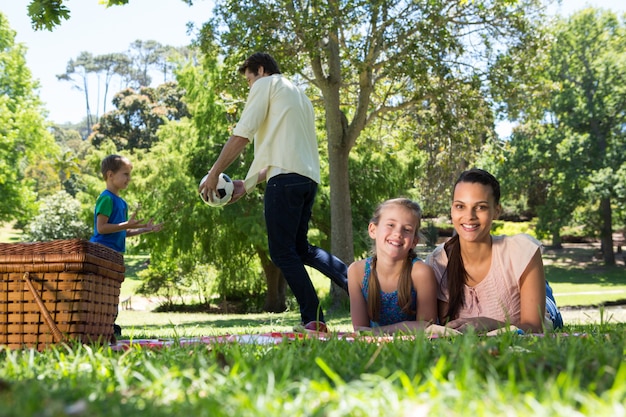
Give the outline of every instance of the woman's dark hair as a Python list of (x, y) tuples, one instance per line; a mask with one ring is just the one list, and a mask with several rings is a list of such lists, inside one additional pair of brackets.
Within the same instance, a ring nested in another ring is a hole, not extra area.
[(120, 170), (123, 166), (127, 165), (131, 165), (130, 160), (127, 158), (116, 154), (112, 154), (104, 158), (101, 163), (101, 174), (106, 182), (108, 172), (111, 171), (115, 173)]
[[(448, 297), (448, 309), (446, 316), (446, 320), (454, 320), (457, 316), (460, 309), (465, 304), (464, 295), (464, 289), (467, 279), (467, 274), (462, 260), (458, 235), (455, 235), (443, 245), (448, 258), (448, 262), (446, 270), (447, 277)], [(458, 178), (453, 189), (453, 193), (459, 183), (479, 183), (483, 185), (491, 187), (496, 206), (500, 203), (500, 184), (494, 176), (485, 170), (474, 168), (469, 170), (462, 172)]]
[(258, 52), (248, 57), (244, 62), (237, 70), (243, 75), (247, 69), (255, 75), (258, 75), (258, 70), (261, 65), (264, 69), (265, 73), (270, 75), (275, 74), (279, 74), (281, 73), (278, 65), (275, 59), (270, 55), (266, 53)]
[[(398, 304), (403, 312), (408, 315), (412, 315), (416, 314), (413, 308), (413, 304), (411, 296), (412, 284), (411, 276), (413, 261), (417, 256), (414, 249), (410, 249), (402, 272), (398, 284)], [(368, 298), (367, 302), (368, 308), (368, 315), (372, 321), (377, 322), (380, 320), (381, 299), (380, 290), (380, 285), (376, 269), (377, 258), (375, 250), (372, 257), (371, 272), (371, 278), (369, 282)], [(421, 208), (419, 204), (407, 198), (394, 198), (383, 202), (376, 208), (370, 221), (373, 224), (378, 225), (383, 210), (391, 206), (399, 206), (410, 210), (417, 219), (415, 232), (415, 236), (419, 236), (420, 225), (421, 221)]]

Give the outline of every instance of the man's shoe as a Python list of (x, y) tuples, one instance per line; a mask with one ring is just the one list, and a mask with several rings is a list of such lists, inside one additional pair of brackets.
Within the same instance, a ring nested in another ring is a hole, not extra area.
[(325, 323), (320, 321), (312, 321), (303, 326), (305, 331), (306, 331), (322, 333), (328, 333), (329, 331)]

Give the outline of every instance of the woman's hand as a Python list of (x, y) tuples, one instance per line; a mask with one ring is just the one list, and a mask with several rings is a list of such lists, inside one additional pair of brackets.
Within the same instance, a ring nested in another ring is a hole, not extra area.
[(500, 328), (505, 327), (506, 323), (493, 319), (486, 317), (474, 317), (472, 318), (468, 318), (456, 319), (451, 321), (446, 324), (446, 326), (457, 330), (462, 333), (467, 332), (471, 328), (480, 333), (484, 333)]

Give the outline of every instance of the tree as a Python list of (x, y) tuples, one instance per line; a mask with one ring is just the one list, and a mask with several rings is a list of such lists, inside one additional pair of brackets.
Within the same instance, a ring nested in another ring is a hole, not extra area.
[[(626, 119), (626, 25), (612, 13), (588, 8), (566, 19), (561, 19), (546, 29), (544, 48), (532, 49), (533, 61), (519, 59), (513, 82), (518, 98), (507, 97), (512, 113), (521, 126), (519, 135), (514, 135), (513, 144), (521, 147), (543, 149), (540, 153), (528, 154), (536, 158), (532, 164), (516, 164), (518, 177), (540, 180), (544, 186), (542, 193), (543, 199), (538, 209), (540, 216), (539, 226), (558, 238), (558, 232), (567, 220), (573, 219), (574, 208), (593, 207), (587, 213), (585, 221), (596, 228), (600, 237), (605, 265), (615, 264), (612, 242), (614, 199), (619, 198), (620, 172), (626, 165), (626, 144), (624, 126)], [(529, 56), (528, 51), (519, 51), (521, 56)], [(526, 104), (523, 111), (519, 111), (521, 102)]]
[(535, 232), (539, 238), (551, 237), (553, 247), (562, 248), (561, 230), (570, 223), (574, 212), (579, 204), (588, 180), (578, 160), (584, 148), (584, 138), (575, 134), (565, 127), (559, 128), (551, 124), (530, 122), (515, 129), (510, 141), (506, 143), (506, 165), (502, 174), (504, 195), (520, 194), (526, 196), (527, 211), (539, 217)]
[[(216, 34), (224, 48), (225, 64), (233, 69), (252, 51), (261, 50), (273, 53), (285, 73), (297, 74), (302, 83), (324, 110), (330, 172), (331, 251), (347, 263), (354, 259), (351, 202), (349, 183), (349, 154), (366, 126), (376, 120), (401, 111), (421, 122), (423, 115), (429, 115), (435, 124), (445, 125), (455, 118), (469, 122), (464, 113), (440, 114), (438, 110), (463, 109), (463, 105), (455, 106), (459, 92), (470, 86), (478, 93), (492, 46), (503, 47), (528, 35), (534, 26), (529, 22), (538, 16), (538, 1), (433, 1), (427, 2), (395, 1), (341, 2), (333, 0), (314, 4), (285, 1), (253, 1), (244, 3), (232, 0), (218, 2), (214, 19), (205, 25), (201, 45), (207, 46)], [(434, 147), (444, 154), (454, 144), (468, 140), (467, 132), (447, 129)], [(482, 125), (483, 137), (487, 137), (492, 126)], [(279, 26), (258, 22), (282, 22)], [(473, 146), (474, 154), (481, 146)]]
[[(129, 51), (122, 53), (111, 53), (95, 56), (89, 52), (84, 51), (80, 53), (78, 57), (69, 61), (65, 73), (57, 75), (58, 80), (71, 82), (74, 88), (82, 92), (84, 96), (86, 112), (87, 133), (85, 137), (89, 135), (94, 124), (98, 122), (100, 117), (100, 108), (106, 113), (110, 88), (115, 79), (119, 80), (120, 90), (127, 89), (138, 90), (142, 88), (151, 86), (152, 80), (151, 73), (155, 72), (162, 76), (165, 81), (172, 75), (176, 67), (176, 61), (178, 56), (189, 54), (186, 47), (177, 48), (161, 45), (155, 41), (146, 41), (136, 40), (131, 45)], [(95, 114), (92, 112), (92, 99), (94, 87), (96, 91)], [(96, 80), (95, 87), (93, 82), (94, 76)]]
[(560, 91), (555, 92), (552, 109), (562, 123), (576, 133), (589, 136), (581, 155), (592, 186), (586, 195), (599, 203), (598, 211), (601, 219), (600, 237), (605, 265), (615, 264), (613, 248), (612, 204), (610, 199), (615, 198), (615, 173), (626, 164), (626, 133), (623, 128), (626, 121), (626, 38), (626, 22), (620, 21), (614, 13), (591, 9), (581, 11), (557, 26), (555, 31), (556, 41), (551, 51), (548, 72), (550, 79), (560, 83)]
[(99, 147), (103, 141), (110, 139), (115, 143), (118, 150), (149, 149), (158, 140), (157, 131), (167, 120), (179, 120), (190, 115), (182, 99), (184, 93), (175, 82), (168, 82), (155, 88), (147, 87), (142, 87), (135, 91), (132, 87), (119, 92), (113, 97), (113, 104), (117, 109), (102, 116), (99, 123), (94, 126), (93, 131), (89, 138), (95, 147)]
[(162, 60), (161, 57), (165, 50), (163, 46), (158, 42), (151, 40), (147, 41), (137, 40), (131, 44), (130, 51), (131, 59), (135, 67), (135, 73), (134, 77), (137, 83), (136, 87), (147, 86), (151, 85), (152, 81), (150, 74), (150, 69), (155, 65), (159, 66)]
[(30, 71), (26, 65), (25, 55), (26, 51), (23, 45), (15, 43), (15, 34), (4, 15), (0, 12), (0, 196), (0, 222), (16, 220), (24, 221), (35, 211), (33, 179), (28, 176), (28, 169), (54, 156), (58, 150), (54, 143), (52, 135), (48, 132), (45, 120), (45, 111), (36, 92), (39, 85), (32, 78)]
[[(99, 98), (98, 103), (103, 102), (103, 113), (106, 113), (107, 104), (110, 85), (115, 75), (122, 77), (126, 74), (130, 73), (130, 70), (132, 63), (131, 59), (126, 55), (121, 53), (112, 53), (94, 57), (94, 70), (98, 75), (98, 88), (100, 85), (100, 74), (102, 74), (104, 83), (104, 91), (102, 99)], [(96, 119), (99, 115), (99, 111), (96, 112)]]
[[(94, 123), (93, 116), (91, 111), (89, 93), (89, 82), (88, 82), (90, 73), (94, 73), (97, 72), (97, 67), (92, 54), (84, 51), (80, 53), (76, 59), (71, 59), (68, 63), (65, 74), (56, 75), (58, 80), (69, 81), (73, 83), (73, 88), (83, 92), (85, 100), (85, 106), (87, 122), (87, 130), (89, 134)], [(78, 76), (78, 80), (73, 79), (74, 75)]]

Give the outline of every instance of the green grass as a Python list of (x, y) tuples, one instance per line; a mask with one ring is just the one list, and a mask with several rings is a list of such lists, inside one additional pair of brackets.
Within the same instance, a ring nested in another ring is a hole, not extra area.
[(494, 337), (481, 337), (471, 334), (450, 339), (429, 340), (419, 335), (411, 341), (397, 339), (386, 343), (352, 342), (334, 339), (328, 341), (308, 340), (282, 343), (276, 346), (239, 344), (201, 345), (154, 350), (134, 348), (122, 353), (103, 348), (85, 346), (59, 347), (39, 353), (28, 351), (0, 351), (0, 416), (152, 416), (427, 416), (624, 416), (626, 400), (625, 325), (585, 326), (586, 336), (524, 337), (510, 334)]
[(149, 255), (133, 255), (125, 254), (124, 259), (125, 269), (126, 267), (125, 278), (120, 291), (120, 299), (122, 300), (137, 293), (137, 291), (141, 284), (141, 282), (137, 276), (138, 272), (146, 267), (146, 263), (149, 259)]
[(0, 223), (0, 243), (18, 243), (21, 235), (21, 232), (13, 229), (12, 224), (6, 224)]
[(605, 267), (595, 249), (590, 249), (585, 245), (570, 245), (566, 249), (554, 250), (547, 249), (544, 253), (544, 260), (546, 275), (554, 291), (557, 303), (561, 306), (573, 306), (598, 305), (623, 300), (626, 304), (626, 272), (622, 260), (618, 258), (618, 265), (611, 267)]
[[(598, 323), (565, 325), (565, 335), (523, 336), (508, 334), (486, 338), (471, 333), (457, 338), (429, 340), (418, 334), (414, 340), (395, 339), (384, 343), (338, 340), (304, 340), (273, 345), (221, 344), (152, 349), (132, 348), (125, 352), (115, 352), (106, 347), (87, 345), (56, 346), (42, 351), (0, 349), (0, 417), (91, 416), (95, 417), (164, 416), (429, 416), (626, 416), (626, 325), (602, 319)], [(201, 313), (163, 313), (121, 310), (118, 319), (126, 338), (171, 338), (291, 330), (299, 316), (295, 310), (279, 314), (218, 315)], [(561, 305), (572, 305), (581, 300), (592, 300), (587, 292), (604, 291), (597, 303), (605, 302), (615, 295), (606, 291), (626, 289), (624, 267), (603, 268), (590, 252), (573, 250), (545, 252), (546, 272)], [(351, 331), (347, 307), (328, 311), (328, 280), (311, 270), (318, 293), (323, 299), (328, 323), (333, 331)], [(144, 267), (146, 257), (126, 255), (127, 272), (120, 299), (134, 294), (139, 283), (136, 272)]]

